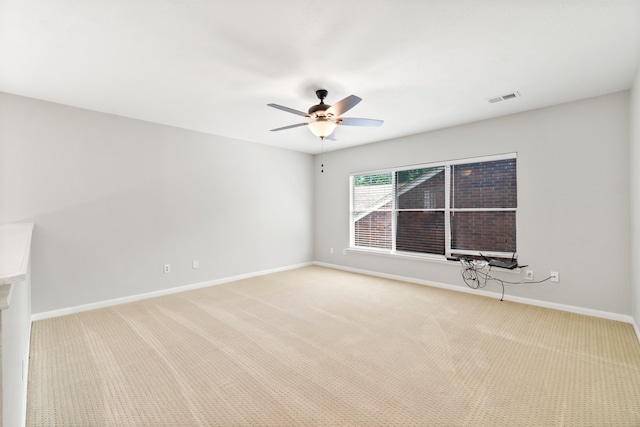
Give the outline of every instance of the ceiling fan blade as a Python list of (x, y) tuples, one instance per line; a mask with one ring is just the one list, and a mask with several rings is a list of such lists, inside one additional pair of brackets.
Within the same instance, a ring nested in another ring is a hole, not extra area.
[(310, 117), (309, 114), (304, 112), (287, 107), (276, 104), (271, 103), (266, 105), (284, 111), (298, 115), (305, 117)]
[(372, 119), (358, 118), (341, 118), (337, 120), (338, 124), (342, 125), (353, 126), (380, 126), (384, 123), (383, 120)]
[(290, 125), (278, 128), (272, 129), (269, 131), (279, 131), (293, 128), (297, 127), (304, 126), (308, 125), (308, 123), (297, 123), (299, 124)]
[(350, 95), (332, 106), (328, 108), (326, 112), (334, 115), (335, 116), (339, 116), (352, 108), (359, 103), (362, 99), (354, 95)]

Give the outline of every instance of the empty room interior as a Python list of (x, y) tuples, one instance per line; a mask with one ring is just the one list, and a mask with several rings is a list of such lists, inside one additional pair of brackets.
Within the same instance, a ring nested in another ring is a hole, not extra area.
[(402, 1), (187, 0), (147, 2), (0, 0), (0, 270), (2, 426), (114, 426), (535, 425), (638, 426), (640, 415), (640, 1)]

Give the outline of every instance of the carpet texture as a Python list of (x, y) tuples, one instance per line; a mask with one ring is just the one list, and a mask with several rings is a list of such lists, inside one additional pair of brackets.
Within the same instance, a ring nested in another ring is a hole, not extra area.
[(27, 426), (606, 426), (640, 426), (640, 346), (629, 324), (313, 266), (33, 323), (28, 390)]

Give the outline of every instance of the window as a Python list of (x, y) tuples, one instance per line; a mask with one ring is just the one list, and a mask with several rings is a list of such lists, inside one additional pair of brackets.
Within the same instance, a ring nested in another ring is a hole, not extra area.
[(404, 253), (447, 256), (466, 255), (481, 255), (506, 258), (516, 257), (516, 241), (517, 174), (515, 154), (504, 155), (423, 165), (351, 176), (351, 246), (393, 253)]

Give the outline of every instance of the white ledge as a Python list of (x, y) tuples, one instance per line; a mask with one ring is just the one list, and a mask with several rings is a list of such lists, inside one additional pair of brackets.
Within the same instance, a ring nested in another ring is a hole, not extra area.
[(33, 228), (33, 223), (13, 223), (0, 226), (0, 310), (8, 309), (11, 290), (11, 286), (26, 279), (30, 255), (31, 239)]

